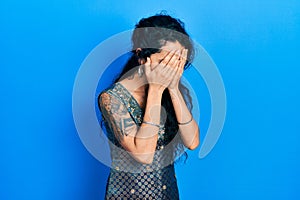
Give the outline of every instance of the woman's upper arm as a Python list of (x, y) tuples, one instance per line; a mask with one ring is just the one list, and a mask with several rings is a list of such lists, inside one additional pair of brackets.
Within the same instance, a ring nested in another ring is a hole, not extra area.
[(105, 121), (106, 121), (109, 127), (122, 146), (127, 150), (131, 152), (134, 151), (134, 138), (136, 134), (138, 128), (128, 111), (126, 107), (121, 101), (121, 100), (114, 96), (106, 92), (102, 92), (104, 93), (101, 93), (98, 99), (99, 106)]

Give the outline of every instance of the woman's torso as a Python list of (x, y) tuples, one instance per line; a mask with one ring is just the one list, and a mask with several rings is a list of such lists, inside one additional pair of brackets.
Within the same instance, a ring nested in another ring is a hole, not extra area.
[[(174, 137), (165, 137), (164, 128), (160, 128), (156, 150), (152, 164), (143, 164), (135, 160), (120, 144), (113, 133), (106, 124), (107, 134), (109, 139), (111, 154), (111, 170), (107, 184), (106, 199), (118, 199), (116, 198), (126, 199), (179, 199), (177, 184), (173, 162), (175, 145), (170, 140)], [(138, 126), (142, 123), (143, 115), (143, 110), (139, 105), (137, 101), (129, 91), (120, 83), (116, 83), (104, 91), (118, 98), (125, 105), (133, 120)]]

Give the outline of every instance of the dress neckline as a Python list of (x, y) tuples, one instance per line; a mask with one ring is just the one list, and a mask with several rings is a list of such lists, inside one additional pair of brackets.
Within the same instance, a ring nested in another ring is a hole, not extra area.
[(118, 82), (116, 83), (115, 84), (115, 85), (119, 85), (125, 92), (129, 97), (130, 95), (130, 97), (134, 103), (135, 104), (136, 104), (139, 110), (143, 111), (144, 109), (140, 106), (138, 102), (135, 98), (123, 84), (119, 82)]

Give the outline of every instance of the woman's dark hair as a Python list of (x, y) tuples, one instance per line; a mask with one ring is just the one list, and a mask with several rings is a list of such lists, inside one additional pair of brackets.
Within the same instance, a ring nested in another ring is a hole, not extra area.
[[(186, 31), (185, 32), (184, 23), (179, 19), (177, 19), (165, 14), (159, 14), (146, 18), (141, 19), (135, 26), (132, 36), (132, 41), (133, 47), (131, 51), (132, 55), (123, 69), (123, 70), (119, 76), (116, 80), (116, 83), (121, 78), (125, 78), (128, 76), (128, 72), (134, 68), (140, 65), (139, 60), (145, 60), (153, 54), (161, 51), (161, 47), (165, 45), (167, 41), (172, 42), (178, 41), (181, 45), (188, 49), (187, 61), (184, 69), (187, 69), (190, 65), (194, 57), (194, 49), (192, 41)], [(137, 52), (136, 51), (139, 47), (141, 50)]]
[[(194, 57), (194, 49), (192, 41), (186, 31), (185, 32), (184, 24), (181, 20), (177, 19), (165, 14), (159, 14), (146, 18), (141, 19), (135, 26), (132, 36), (132, 41), (133, 47), (131, 53), (132, 54), (127, 62), (124, 67), (122, 71), (116, 78), (114, 82), (117, 82), (122, 79), (126, 78), (130, 76), (128, 72), (140, 65), (140, 60), (145, 60), (153, 54), (161, 51), (161, 47), (164, 46), (167, 41), (171, 42), (175, 42), (177, 41), (184, 47), (188, 50), (187, 62), (186, 63), (184, 69), (188, 68), (190, 64)], [(175, 136), (179, 129), (174, 109), (169, 92), (165, 90), (162, 97), (162, 105), (166, 111), (167, 115), (165, 123), (165, 132), (167, 137), (170, 137), (168, 141), (171, 141)], [(179, 88), (189, 109), (192, 110), (192, 100), (188, 90), (180, 81)], [(175, 142), (175, 149), (174, 158), (176, 158), (184, 152), (185, 157), (187, 158), (187, 154), (184, 151), (184, 146), (181, 141), (180, 137), (175, 137), (180, 139)], [(140, 51), (136, 51), (139, 47)]]

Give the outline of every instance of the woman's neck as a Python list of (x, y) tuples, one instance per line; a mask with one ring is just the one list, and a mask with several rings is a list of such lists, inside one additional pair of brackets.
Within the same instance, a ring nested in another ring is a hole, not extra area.
[(144, 96), (145, 96), (146, 91), (148, 87), (148, 85), (147, 80), (145, 75), (139, 77), (137, 73), (134, 73), (132, 77), (128, 78), (126, 78), (120, 81), (121, 84), (133, 95), (138, 98)]

